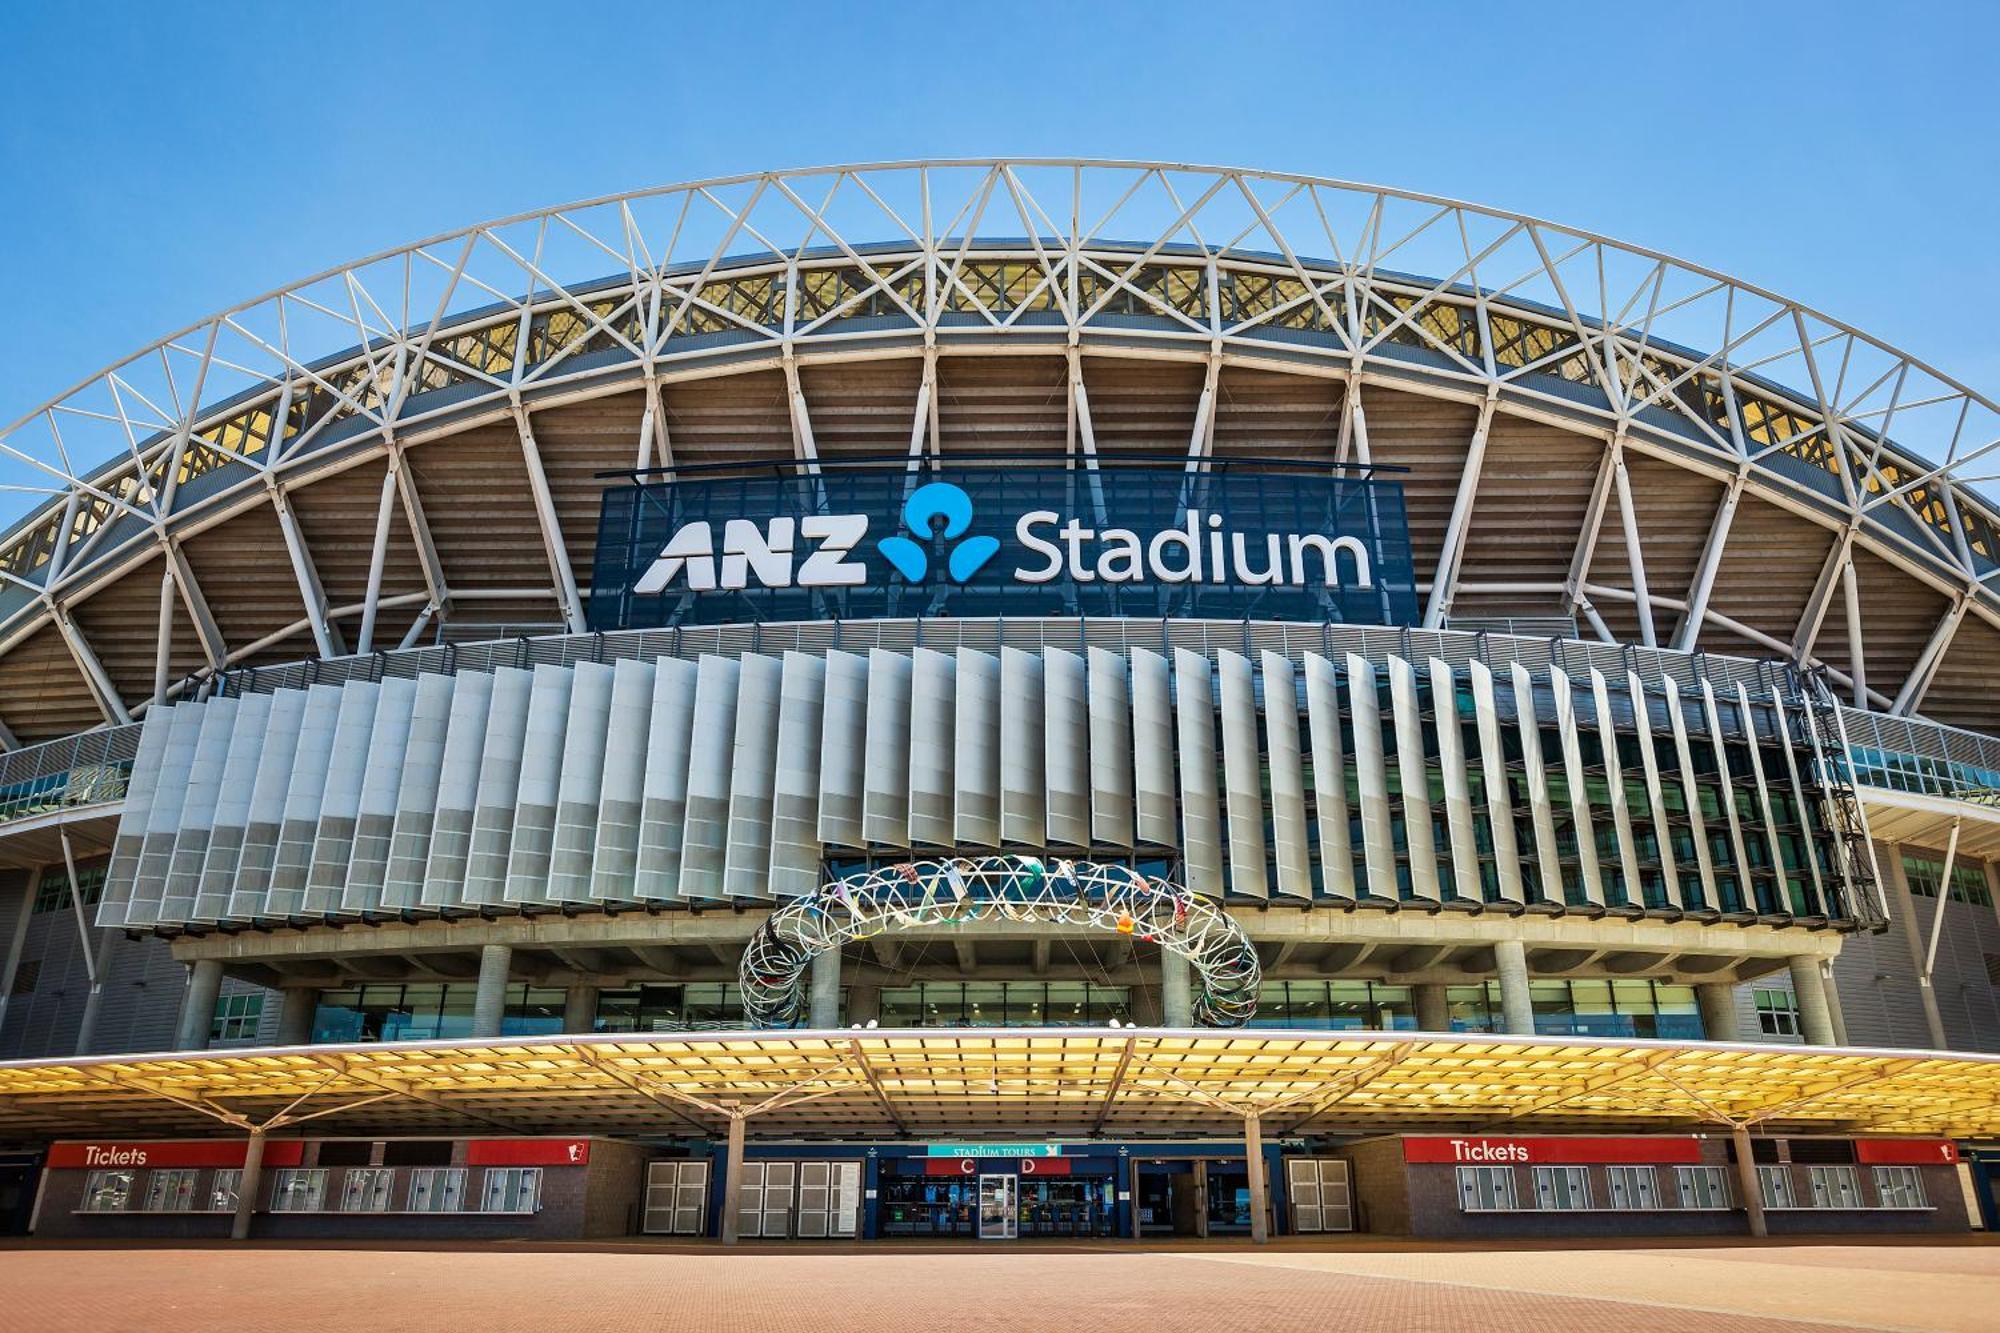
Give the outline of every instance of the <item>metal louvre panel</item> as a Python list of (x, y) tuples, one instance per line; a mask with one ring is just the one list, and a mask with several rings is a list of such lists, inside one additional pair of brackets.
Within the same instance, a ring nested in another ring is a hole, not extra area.
[(270, 711), (264, 720), (264, 745), (258, 749), (255, 778), (250, 781), (250, 807), (244, 811), (244, 834), (230, 893), (230, 916), (249, 921), (270, 915), (270, 868), (278, 855), (278, 825), (284, 822), (284, 796), (292, 780), (292, 755), (298, 754), (298, 721), (306, 712), (306, 691), (279, 691), (270, 698)]
[(996, 655), (963, 646), (955, 653), (953, 841), (996, 849), (1000, 844), (1000, 764), (1001, 746), (1000, 665)]
[(1387, 765), (1382, 730), (1378, 683), (1373, 665), (1355, 653), (1348, 653), (1345, 664), (1352, 719), (1365, 864), (1370, 897), (1395, 901), (1401, 897), (1393, 839), (1392, 818), (1388, 803)]
[[(1747, 734), (1745, 742), (1751, 764), (1762, 822), (1762, 832), (1775, 885), (1774, 891), (1781, 899), (1778, 910), (1783, 911), (1789, 906), (1783, 902), (1785, 887), (1785, 863), (1776, 832), (1777, 824), (1769, 795), (1770, 785), (1763, 763), (1747, 687), (1740, 681), (1734, 686), (1741, 717), (1745, 722)], [(1747, 902), (1746, 907), (1762, 911), (1762, 903)], [(1751, 893), (1751, 886), (1746, 868), (1745, 881), (1746, 894)]]
[(436, 674), (418, 676), (402, 770), (397, 787), (395, 818), (382, 901), (385, 910), (405, 910), (423, 904), (431, 850), (442, 790), (443, 767), (458, 690), (465, 688), (462, 679)]
[[(1636, 844), (1617, 746), (1617, 733), (1607, 680), (1601, 671), (1594, 667), (1591, 671), (1592, 690), (1601, 752), (1612, 810), (1626, 905), (1644, 906), (1643, 884), (1640, 877)], [(1638, 722), (1643, 729), (1647, 722), (1642, 712)]]
[(1542, 893), (1547, 901), (1561, 905), (1567, 901), (1567, 888), (1563, 876), (1547, 783), (1546, 762), (1543, 753), (1532, 677), (1526, 667), (1517, 662), (1511, 666), (1510, 672), (1532, 821), (1535, 832), (1535, 848)]
[(1176, 747), (1170, 663), (1164, 655), (1148, 649), (1130, 649), (1135, 826), (1136, 839), (1142, 844), (1170, 847), (1177, 843)]
[(1436, 834), (1429, 797), (1429, 778), (1418, 682), (1413, 664), (1393, 654), (1388, 659), (1397, 765), (1405, 818), (1406, 844), (1413, 897), (1434, 903), (1442, 899), (1436, 852)]
[(337, 914), (343, 911), (343, 891), (351, 861), (362, 786), (369, 763), (368, 748), (381, 688), (372, 682), (353, 682), (342, 688), (308, 874), (305, 910), (310, 914)]
[(1582, 762), (1578, 736), (1573, 682), (1561, 668), (1551, 668), (1550, 675), (1555, 703), (1558, 730), (1584, 894), (1590, 905), (1604, 906), (1606, 898), (1598, 860), (1586, 776)]
[(1046, 825), (1043, 663), (1038, 655), (1011, 647), (1002, 647), (1000, 654), (1000, 817), (1002, 842), (1038, 847), (1046, 844)]
[(1046, 797), (1046, 833), (1048, 842), (1086, 848), (1090, 842), (1090, 749), (1087, 676), (1084, 658), (1075, 652), (1045, 646), (1042, 655), (1044, 702), (1044, 774)]
[(267, 911), (274, 917), (292, 916), (305, 911), (307, 884), (343, 691), (331, 685), (314, 685), (308, 689), (280, 823), (267, 900)]
[(912, 674), (908, 771), (909, 790), (908, 833), (913, 845), (950, 846), (954, 840), (955, 677), (955, 660), (946, 653), (919, 647), (911, 652)]
[(910, 657), (878, 647), (868, 652), (864, 745), (862, 829), (866, 842), (902, 848), (909, 846), (909, 772), (912, 665)]
[(1647, 692), (1636, 671), (1628, 671), (1626, 683), (1637, 723), (1637, 739), (1648, 798), (1648, 804), (1662, 867), (1662, 879), (1668, 902), (1673, 907), (1686, 907), (1674, 850), (1672, 831), (1664, 804), (1662, 784)]
[(728, 897), (770, 899), (769, 868), (772, 849), (772, 813), (783, 666), (780, 658), (748, 653), (740, 658), (730, 777), (724, 885)]
[(350, 914), (377, 910), (382, 906), (388, 866), (392, 848), (399, 780), (404, 768), (418, 685), (412, 678), (386, 677), (380, 684), (372, 729), (368, 739), (364, 776), (357, 803), (353, 845), (340, 910)]
[(1451, 664), (1435, 657), (1428, 660), (1436, 733), (1439, 739), (1439, 761), (1444, 791), (1454, 893), (1458, 898), (1479, 903), (1484, 897), (1463, 730), (1457, 706), (1456, 680)]
[(250, 917), (235, 912), (232, 897), (257, 771), (269, 724), (272, 696), (252, 695), (238, 699), (197, 894), (197, 914), (204, 920), (248, 921)]
[(159, 763), (171, 728), (171, 710), (150, 710), (140, 730), (140, 736), (116, 834), (104, 892), (96, 918), (99, 925), (109, 927), (125, 924), (138, 869), (138, 863), (158, 784)]
[(1182, 853), (1186, 888), (1219, 898), (1225, 891), (1221, 820), (1218, 798), (1218, 763), (1211, 664), (1207, 657), (1184, 648), (1174, 649), (1173, 667), (1182, 821)]
[(1264, 821), (1265, 817), (1254, 668), (1250, 660), (1239, 653), (1224, 651), (1218, 654), (1224, 797), (1227, 820), (1229, 892), (1263, 898), (1269, 895)]
[(826, 654), (819, 791), (818, 832), (820, 842), (854, 848), (866, 846), (862, 815), (864, 773), (867, 758), (866, 743), (868, 672), (866, 659), (856, 654), (835, 651)]
[(1695, 845), (1700, 881), (1698, 894), (1689, 895), (1683, 886), (1681, 893), (1682, 906), (1690, 908), (1714, 908), (1719, 904), (1716, 875), (1710, 850), (1685, 715), (1686, 700), (1678, 684), (1670, 682), (1663, 686), (1677, 758), (1679, 779)]
[(681, 897), (719, 898), (725, 896), (729, 806), (736, 709), (741, 669), (736, 660), (706, 655), (699, 660), (687, 760), (685, 821), (682, 839), (678, 890)]
[(215, 917), (202, 917), (199, 890), (230, 743), (233, 736), (238, 700), (221, 697), (199, 706), (203, 712), (178, 823), (161, 911), (163, 922), (216, 921), (222, 914), (219, 910)]
[(613, 665), (580, 662), (574, 669), (563, 733), (555, 806), (556, 820), (545, 901), (581, 903), (591, 899), (593, 860), (602, 794), (615, 673)]
[(479, 767), (464, 888), (464, 902), (469, 905), (496, 905), (506, 900), (507, 872), (528, 716), (534, 685), (534, 671), (513, 667), (496, 669)]
[[(1701, 699), (1710, 740), (1713, 750), (1720, 787), (1720, 802), (1726, 815), (1734, 858), (1733, 873), (1740, 897), (1739, 908), (1747, 908), (1751, 903), (1753, 888), (1741, 823), (1732, 788), (1731, 771), (1713, 684), (1705, 679), (1701, 683)], [(1716, 907), (1729, 908), (1719, 896), (1719, 882)]]
[(1128, 697), (1126, 658), (1115, 652), (1094, 645), (1086, 651), (1087, 692), (1089, 729), (1091, 837), (1098, 844), (1130, 849), (1134, 844), (1134, 794), (1132, 717)]
[(461, 673), (455, 677), (445, 742), (439, 772), (436, 805), (424, 876), (422, 902), (426, 906), (456, 906), (465, 902), (465, 879), (489, 708), (493, 694), (494, 676), (482, 673)]
[(571, 668), (539, 665), (534, 668), (516, 790), (513, 823), (506, 863), (503, 899), (518, 903), (550, 903), (549, 876), (556, 832), (556, 811), (575, 675)]
[(810, 893), (817, 887), (822, 848), (818, 835), (818, 817), (822, 727), (826, 668), (821, 656), (789, 650), (782, 659), (781, 694), (776, 734), (769, 886), (774, 896), (795, 896)]
[(1307, 653), (1304, 658), (1308, 722), (1313, 768), (1313, 806), (1318, 830), (1322, 893), (1347, 899), (1355, 896), (1349, 814), (1346, 795), (1346, 762), (1343, 750), (1338, 671), (1333, 662), (1318, 653)]
[(1288, 657), (1266, 649), (1259, 657), (1264, 703), (1264, 721), (1268, 759), (1270, 816), (1278, 893), (1311, 898), (1313, 889), (1295, 664)]
[[(1774, 685), (1769, 691), (1771, 708), (1790, 785), (1801, 822), (1809, 825), (1811, 807), (1808, 803), (1794, 747), (1785, 740), (1791, 733), (1780, 691)], [(1832, 915), (1835, 909), (1822, 874), (1820, 858), (1812, 852), (1809, 836), (1805, 859), (1814, 888), (1815, 912)], [(1781, 881), (1780, 892), (1785, 890), (1783, 861), (1776, 864)], [(1787, 901), (1784, 909), (1791, 911), (1794, 905)]]
[(654, 663), (622, 659), (614, 664), (603, 752), (603, 771), (599, 795), (588, 895), (592, 901), (634, 901), (648, 763), (656, 669)]
[(1504, 902), (1525, 903), (1525, 891), (1500, 717), (1492, 671), (1476, 658), (1468, 664), (1472, 686), (1484, 784), (1500, 897)]
[(691, 754), (699, 673), (695, 662), (662, 659), (655, 666), (647, 742), (638, 847), (631, 892), (639, 900), (671, 900), (680, 896)]
[(129, 924), (171, 923), (162, 914), (176, 835), (185, 806), (188, 781), (206, 712), (202, 705), (187, 703), (169, 709), (169, 730), (159, 761), (158, 783), (150, 806), (127, 918)]

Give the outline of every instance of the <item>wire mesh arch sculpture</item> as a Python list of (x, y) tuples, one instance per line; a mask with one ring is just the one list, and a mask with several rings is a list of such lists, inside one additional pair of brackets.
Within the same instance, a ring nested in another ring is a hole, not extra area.
[(830, 882), (774, 911), (747, 944), (738, 970), (746, 1017), (754, 1026), (781, 1027), (795, 1024), (805, 1007), (805, 973), (814, 956), (889, 931), (999, 920), (1085, 927), (1125, 934), (1187, 959), (1196, 974), (1191, 1014), (1200, 1026), (1241, 1027), (1253, 1017), (1262, 973), (1253, 943), (1221, 906), (1171, 881), (1144, 875), (1124, 865), (1018, 856), (989, 856), (904, 862)]

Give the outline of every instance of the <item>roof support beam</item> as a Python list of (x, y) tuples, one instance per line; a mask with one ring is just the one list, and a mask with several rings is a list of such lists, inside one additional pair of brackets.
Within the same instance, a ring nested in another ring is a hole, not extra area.
[(1580, 529), (1579, 537), (1565, 582), (1565, 597), (1569, 607), (1573, 612), (1586, 602), (1584, 588), (1613, 487), (1612, 475), (1614, 466), (1613, 446), (1608, 446), (1600, 458), (1598, 471)]
[(572, 633), (586, 633), (587, 629), (580, 596), (539, 450), (531, 429), (528, 411), (516, 400), (512, 409), (520, 441), (531, 493), (552, 576), (559, 609)]
[(1922, 653), (1908, 675), (1890, 710), (1892, 714), (1905, 716), (1916, 713), (1970, 605), (1970, 595), (1961, 595), (1939, 621)]
[(284, 489), (266, 474), (269, 492), (291, 562), (318, 654), (324, 659), (342, 655), (344, 650), (328, 614), (328, 602), (295, 514)]
[(1851, 577), (1851, 557), (1855, 528), (1851, 525), (1837, 533), (1824, 561), (1813, 590), (1801, 612), (1791, 644), (1791, 655), (1797, 662), (1809, 660), (1836, 591)]
[(203, 654), (211, 671), (219, 671), (226, 665), (228, 658), (227, 644), (179, 540), (168, 539), (163, 542), (163, 553), (171, 567), (183, 601), (201, 644)]
[(132, 718), (101, 662), (64, 605), (51, 599), (48, 604), (51, 618), (80, 671), (106, 721), (121, 725), (130, 723)]
[(1675, 629), (1671, 646), (1677, 652), (1691, 652), (1698, 640), (1721, 561), (1726, 550), (1729, 536), (1748, 474), (1740, 470), (1725, 486), (1686, 599), (1687, 605)]
[(1470, 440), (1452, 513), (1448, 522), (1423, 624), (1426, 629), (1440, 629), (1448, 619), (1457, 587), (1459, 571), (1480, 481), (1490, 428), (1497, 402), (1498, 383), (1489, 386)]
[(381, 589), (398, 487), (395, 471), (395, 454), (393, 446), (385, 457), (385, 470), (379, 497), (364, 596), (363, 612), (356, 648), (357, 653), (365, 655), (373, 650), (374, 633), (380, 605)]
[(1624, 458), (1624, 436), (1622, 428), (1612, 447), (1612, 465), (1629, 568), (1643, 645), (1649, 648), (1658, 647), (1652, 608), (1645, 571), (1643, 550), (1629, 474)]

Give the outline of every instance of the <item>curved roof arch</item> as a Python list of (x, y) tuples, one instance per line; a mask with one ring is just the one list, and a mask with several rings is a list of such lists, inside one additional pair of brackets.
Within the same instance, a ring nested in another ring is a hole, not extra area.
[[(481, 423), (515, 421), (532, 456), (531, 414), (550, 405), (717, 374), (781, 369), (794, 451), (812, 451), (799, 366), (964, 350), (1113, 355), (1206, 362), (1210, 398), (1225, 361), (1490, 405), (1611, 441), (1607, 455), (1661, 459), (1807, 519), (1928, 587), (1948, 609), (1917, 665), (1932, 670), (1967, 614), (2000, 627), (2000, 517), (1975, 490), (2000, 454), (2000, 405), (1896, 348), (1798, 302), (1668, 255), (1534, 217), (1423, 194), (1307, 176), (1149, 162), (999, 158), (839, 166), (735, 176), (614, 195), (484, 223), (365, 258), (234, 306), (113, 364), (6, 429), (0, 449), (41, 505), (0, 542), (0, 649), (54, 628), (114, 721), (127, 707), (68, 613), (157, 554), (212, 671), (305, 630), (319, 656), (340, 652), (359, 612), (326, 596), (290, 498), (317, 478), (374, 458)], [(304, 615), (245, 643), (215, 630), (182, 543), (257, 506), (274, 513)], [(564, 620), (580, 629), (576, 588), (552, 553), (551, 583)], [(1635, 589), (1648, 642), (1682, 639)], [(1698, 633), (1707, 594), (1697, 579), (1678, 604)], [(1923, 694), (1900, 683), (1876, 702), (1908, 712)], [(442, 571), (425, 567), (425, 597), (445, 601)], [(1603, 485), (1631, 484), (1614, 466)]]

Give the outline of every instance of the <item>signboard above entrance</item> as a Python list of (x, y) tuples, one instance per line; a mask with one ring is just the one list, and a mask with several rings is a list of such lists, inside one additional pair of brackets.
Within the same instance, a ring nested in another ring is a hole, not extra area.
[(1471, 1165), (1578, 1164), (1698, 1164), (1702, 1161), (1700, 1141), (1694, 1136), (1570, 1137), (1487, 1137), (1411, 1136), (1403, 1139), (1404, 1160), (1408, 1163)]
[(905, 458), (755, 469), (681, 469), (607, 489), (602, 502), (590, 602), (591, 628), (607, 630), (750, 621), (911, 617), (1073, 616), (1244, 618), (1375, 624), (1414, 624), (1417, 613), (1403, 486), (1373, 474), (1251, 460), (1210, 460), (1199, 473), (1176, 461), (1127, 460), (1075, 471), (1045, 457), (1011, 464), (957, 463), (912, 472)]

